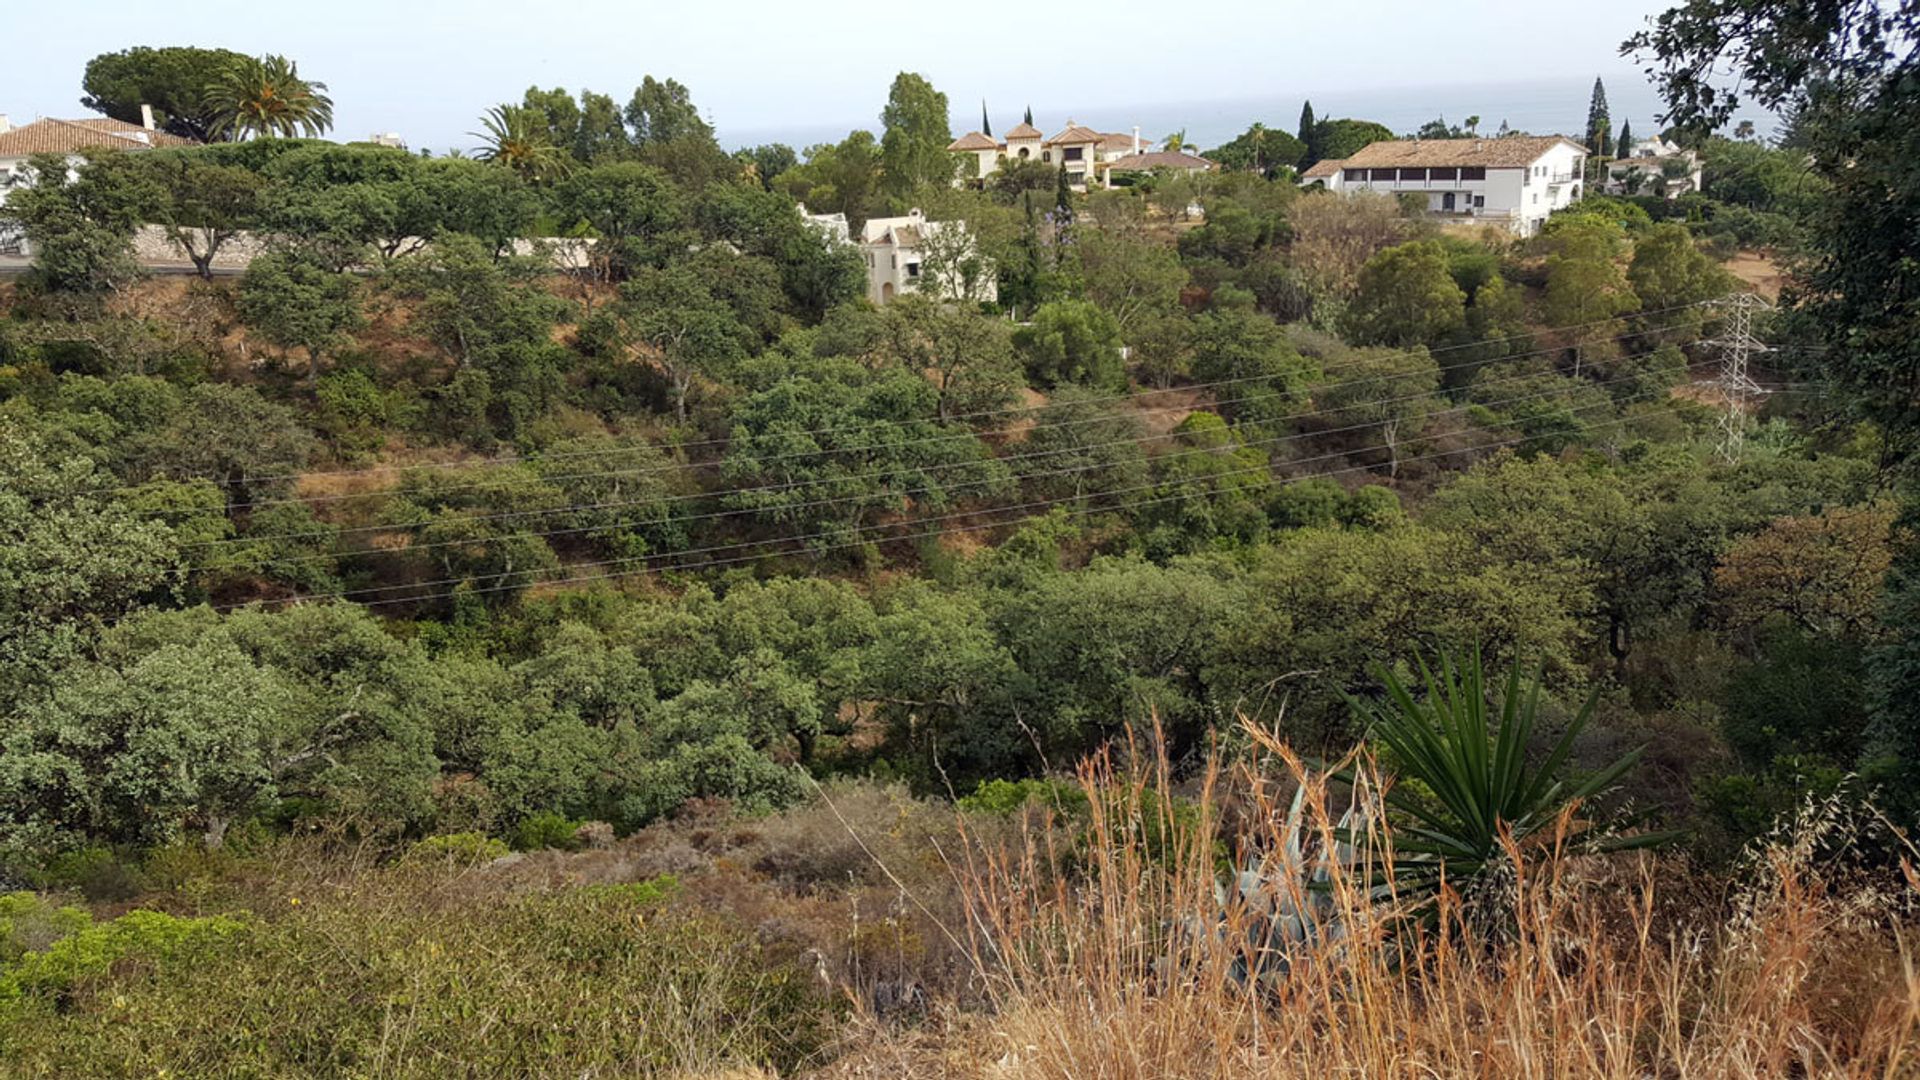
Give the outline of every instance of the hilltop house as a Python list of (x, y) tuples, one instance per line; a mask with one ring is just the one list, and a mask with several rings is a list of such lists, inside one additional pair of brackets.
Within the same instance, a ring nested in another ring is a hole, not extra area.
[(101, 149), (144, 150), (159, 147), (192, 145), (191, 141), (156, 129), (152, 125), (142, 126), (104, 117), (75, 120), (45, 118), (17, 127), (13, 126), (5, 115), (0, 115), (0, 202), (4, 202), (9, 187), (30, 182), (28, 160), (36, 155), (53, 153), (66, 156), (70, 165), (78, 166), (84, 153)]
[(1108, 187), (1123, 182), (1128, 173), (1179, 173), (1190, 175), (1210, 172), (1217, 169), (1216, 163), (1206, 158), (1184, 151), (1154, 151), (1148, 150), (1124, 155), (1104, 163), (1104, 176)]
[(1318, 162), (1303, 174), (1302, 183), (1317, 183), (1335, 193), (1371, 192), (1424, 197), (1427, 212), (1439, 217), (1501, 225), (1522, 236), (1533, 235), (1552, 212), (1581, 199), (1587, 148), (1561, 136), (1508, 136), (1492, 138), (1390, 140), (1372, 143), (1344, 160)]
[(1621, 159), (1608, 163), (1605, 189), (1608, 194), (1650, 194), (1676, 198), (1681, 194), (1703, 191), (1703, 171), (1700, 158), (1694, 151), (1682, 148), (1656, 135), (1652, 138), (1635, 140), (1630, 148), (1623, 147)]
[(991, 302), (997, 298), (997, 279), (991, 261), (978, 253), (977, 245), (962, 221), (929, 221), (918, 207), (901, 216), (868, 219), (855, 237), (845, 214), (811, 214), (803, 206), (799, 209), (804, 218), (834, 241), (857, 245), (867, 270), (869, 300), (879, 306), (906, 292), (933, 289), (941, 299), (959, 302)]
[(1004, 142), (978, 131), (967, 133), (949, 144), (948, 149), (962, 158), (956, 181), (962, 184), (984, 180), (998, 169), (1003, 160), (1032, 160), (1048, 166), (1064, 168), (1072, 185), (1079, 189), (1106, 184), (1108, 168), (1115, 162), (1141, 154), (1146, 148), (1137, 128), (1130, 134), (1100, 132), (1069, 120), (1065, 129), (1051, 137), (1045, 137), (1041, 131), (1025, 121), (1007, 132)]

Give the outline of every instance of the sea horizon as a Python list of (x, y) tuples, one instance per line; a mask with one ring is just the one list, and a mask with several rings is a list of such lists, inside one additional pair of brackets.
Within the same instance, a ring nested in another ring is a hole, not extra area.
[[(1218, 99), (1055, 106), (1047, 102), (1033, 103), (1035, 124), (1050, 135), (1074, 121), (1102, 131), (1129, 132), (1135, 127), (1156, 145), (1171, 133), (1184, 130), (1187, 143), (1209, 150), (1235, 138), (1256, 122), (1291, 133), (1296, 131), (1303, 102), (1311, 100), (1317, 117), (1371, 120), (1406, 136), (1436, 117), (1458, 125), (1471, 116), (1479, 116), (1479, 133), (1496, 135), (1504, 122), (1514, 131), (1583, 137), (1592, 88), (1592, 77), (1308, 92), (1283, 91)], [(719, 140), (729, 149), (781, 142), (803, 152), (812, 145), (842, 141), (852, 130), (880, 131), (877, 115), (868, 122), (767, 124), (718, 129)], [(1665, 110), (1653, 85), (1643, 78), (1617, 79), (1606, 84), (1610, 115), (1616, 134), (1624, 122), (1642, 135), (1663, 129), (1658, 116)], [(986, 103), (994, 132), (1003, 133), (1021, 121), (1028, 102)], [(951, 125), (955, 136), (980, 128), (980, 102), (952, 101)], [(1743, 108), (1737, 119), (1752, 119), (1763, 133), (1770, 132), (1777, 119), (1762, 109)]]

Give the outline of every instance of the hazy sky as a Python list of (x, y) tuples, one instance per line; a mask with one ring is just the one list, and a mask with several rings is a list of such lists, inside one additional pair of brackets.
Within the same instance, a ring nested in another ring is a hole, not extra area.
[[(397, 130), (416, 147), (469, 147), (479, 113), (533, 85), (599, 89), (623, 103), (644, 73), (681, 79), (730, 145), (780, 136), (799, 145), (854, 125), (874, 126), (890, 80), (900, 70), (920, 71), (950, 95), (959, 116), (975, 115), (985, 96), (1003, 127), (1030, 101), (1045, 127), (1077, 108), (1083, 121), (1121, 129), (1130, 105), (1290, 99), (1378, 102), (1388, 90), (1553, 81), (1567, 100), (1580, 99), (1595, 74), (1605, 75), (1617, 104), (1653, 100), (1616, 45), (1668, 3), (1640, 0), (1612, 3), (1479, 0), (1421, 4), (1380, 0), (1311, 3), (1233, 0), (1072, 5), (984, 0), (968, 5), (717, 0), (669, 4), (604, 0), (345, 0), (293, 6), (222, 0), (69, 0), (15, 5), (1, 24), (11, 44), (0, 67), (0, 109), (18, 123), (41, 115), (77, 116), (83, 65), (94, 54), (135, 45), (191, 44), (287, 54), (308, 76), (326, 81), (336, 104), (336, 139)], [(1525, 112), (1526, 101), (1463, 104), (1493, 115)]]

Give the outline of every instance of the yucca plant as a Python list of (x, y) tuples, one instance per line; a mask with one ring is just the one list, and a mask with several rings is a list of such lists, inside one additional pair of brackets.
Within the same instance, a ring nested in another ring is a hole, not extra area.
[(1528, 760), (1538, 721), (1541, 685), (1538, 673), (1524, 688), (1518, 668), (1509, 674), (1494, 715), (1478, 651), (1461, 664), (1443, 654), (1438, 672), (1421, 662), (1422, 699), (1392, 671), (1378, 670), (1387, 694), (1383, 701), (1350, 700), (1396, 777), (1383, 796), (1393, 837), (1390, 866), (1382, 858), (1374, 868), (1403, 900), (1430, 901), (1446, 885), (1463, 892), (1485, 882), (1508, 858), (1508, 848), (1529, 852), (1533, 857), (1591, 853), (1648, 847), (1668, 840), (1669, 834), (1621, 832), (1619, 824), (1579, 815), (1599, 797), (1614, 789), (1641, 757), (1638, 748), (1583, 778), (1567, 775), (1573, 744), (1593, 715), (1598, 691), (1590, 696), (1562, 734), (1538, 761)]

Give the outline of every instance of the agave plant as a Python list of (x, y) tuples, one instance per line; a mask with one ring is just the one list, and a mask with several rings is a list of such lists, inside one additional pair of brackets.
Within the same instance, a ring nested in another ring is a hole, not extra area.
[(207, 104), (215, 116), (214, 133), (227, 138), (245, 138), (253, 136), (319, 136), (332, 127), (332, 102), (323, 83), (301, 78), (296, 64), (281, 56), (271, 55), (237, 62), (205, 90)]
[(1668, 834), (1622, 832), (1597, 819), (1578, 816), (1592, 801), (1613, 789), (1640, 758), (1637, 749), (1582, 778), (1565, 775), (1574, 742), (1594, 714), (1597, 690), (1542, 758), (1528, 761), (1537, 725), (1541, 684), (1538, 674), (1524, 689), (1517, 669), (1510, 673), (1499, 700), (1497, 725), (1493, 720), (1480, 655), (1476, 652), (1462, 665), (1443, 655), (1438, 672), (1420, 663), (1425, 696), (1421, 699), (1393, 672), (1380, 669), (1386, 700), (1351, 702), (1398, 774), (1383, 796), (1393, 835), (1391, 865), (1377, 865), (1377, 871), (1390, 871), (1394, 888), (1401, 898), (1432, 897), (1444, 884), (1460, 890), (1481, 882), (1506, 861), (1508, 846), (1556, 855), (1613, 851), (1651, 846), (1669, 839)]
[(474, 155), (479, 159), (508, 167), (530, 181), (562, 176), (569, 170), (572, 159), (549, 139), (543, 116), (526, 106), (499, 105), (492, 108), (481, 120), (484, 131), (469, 133), (483, 142)]
[[(1218, 932), (1235, 950), (1227, 974), (1237, 984), (1276, 992), (1300, 957), (1311, 954), (1326, 958), (1354, 931), (1348, 920), (1357, 911), (1389, 903), (1391, 889), (1384, 883), (1368, 883), (1365, 854), (1377, 837), (1378, 803), (1370, 784), (1357, 787), (1349, 805), (1330, 831), (1317, 821), (1328, 799), (1324, 781), (1302, 773), (1275, 849), (1250, 862), (1215, 887)], [(1361, 884), (1364, 896), (1337, 896), (1341, 884)], [(1320, 808), (1311, 818), (1307, 812), (1310, 799)]]

